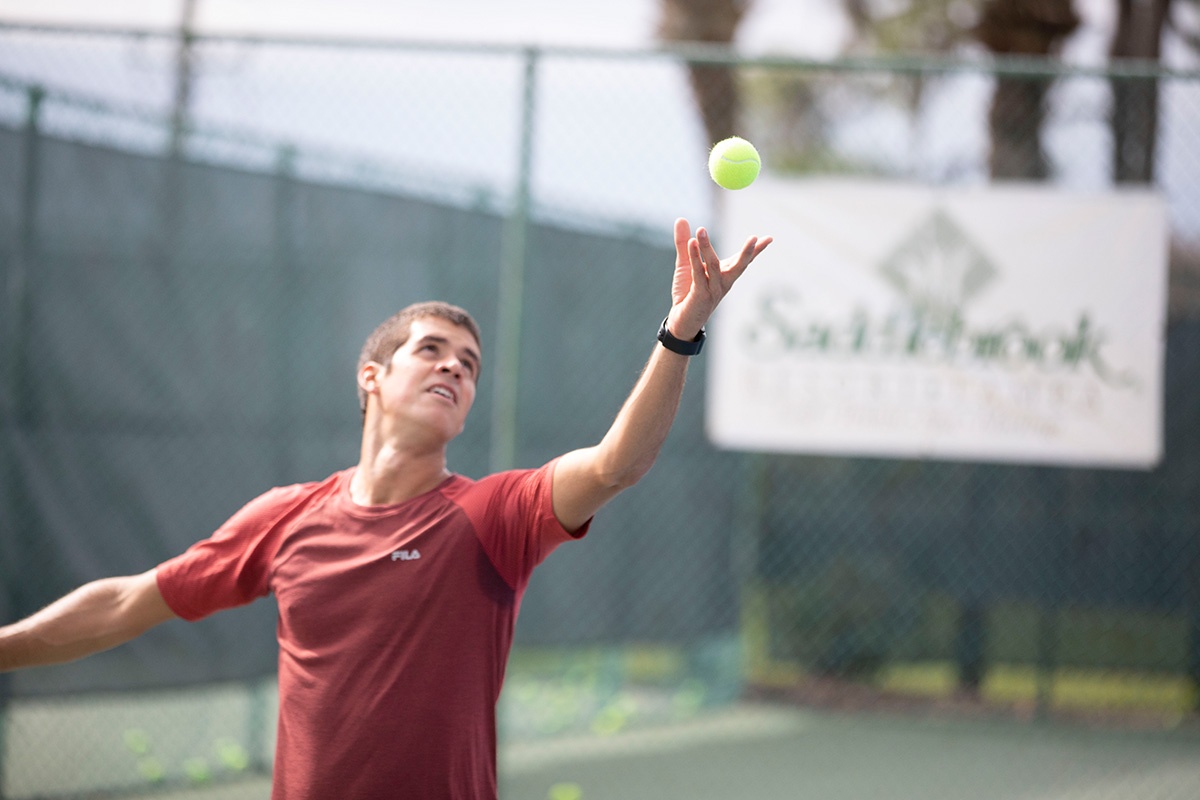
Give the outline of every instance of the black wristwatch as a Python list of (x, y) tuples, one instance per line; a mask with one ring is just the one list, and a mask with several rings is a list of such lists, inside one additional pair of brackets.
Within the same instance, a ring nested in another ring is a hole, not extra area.
[(675, 353), (686, 356), (693, 356), (699, 354), (703, 346), (706, 336), (705, 330), (702, 328), (695, 338), (689, 341), (682, 340), (675, 337), (670, 333), (667, 327), (667, 318), (664, 319), (657, 333), (657, 340), (666, 348)]

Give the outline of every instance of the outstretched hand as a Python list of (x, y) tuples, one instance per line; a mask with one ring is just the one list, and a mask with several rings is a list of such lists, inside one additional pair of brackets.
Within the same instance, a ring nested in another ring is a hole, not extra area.
[(742, 275), (753, 260), (773, 241), (772, 237), (749, 237), (736, 256), (721, 260), (713, 247), (707, 230), (700, 226), (693, 237), (688, 221), (681, 218), (675, 221), (674, 236), (677, 257), (672, 288), (672, 306), (668, 319), (668, 328), (675, 338), (690, 340), (696, 336), (737, 279)]

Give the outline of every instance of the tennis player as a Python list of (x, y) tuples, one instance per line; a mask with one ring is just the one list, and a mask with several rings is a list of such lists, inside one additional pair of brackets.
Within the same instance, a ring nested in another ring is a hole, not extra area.
[(278, 604), (280, 710), (272, 796), (276, 800), (325, 799), (492, 800), (497, 797), (495, 712), (522, 593), (534, 568), (560, 543), (583, 536), (598, 509), (649, 471), (676, 415), (690, 358), (701, 350), (706, 322), (726, 293), (772, 239), (750, 237), (736, 255), (722, 263), (702, 227), (694, 233), (683, 218), (675, 223), (676, 260), (671, 306), (646, 367), (601, 443), (565, 454), (536, 469), (509, 470), (475, 481), (448, 471), (445, 448), (463, 429), (484, 363), (478, 326), (464, 310), (438, 302), (410, 306), (383, 323), (366, 341), (356, 374), (364, 418), (360, 462), (321, 481), (272, 489), (243, 507), (211, 536), (142, 575), (95, 580), (18, 623), (0, 628), (0, 671), (70, 661), (123, 643), (173, 616), (193, 621), (272, 593)]

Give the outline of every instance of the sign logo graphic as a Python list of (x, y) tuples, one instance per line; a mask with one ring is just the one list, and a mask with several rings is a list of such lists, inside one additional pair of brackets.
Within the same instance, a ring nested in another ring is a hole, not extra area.
[(882, 262), (879, 273), (908, 299), (915, 311), (937, 323), (944, 323), (957, 314), (964, 303), (977, 294), (996, 277), (996, 268), (984, 254), (941, 208), (937, 208), (894, 253)]

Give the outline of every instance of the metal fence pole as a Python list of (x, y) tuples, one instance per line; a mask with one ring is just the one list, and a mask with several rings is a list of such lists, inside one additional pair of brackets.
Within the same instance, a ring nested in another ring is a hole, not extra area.
[(273, 762), (268, 759), (269, 711), (270, 692), (276, 691), (274, 681), (260, 677), (251, 687), (251, 697), (247, 715), (248, 766), (251, 771), (261, 774), (271, 775), (273, 770)]
[(1187, 607), (1188, 631), (1188, 642), (1186, 660), (1186, 673), (1190, 683), (1190, 696), (1189, 710), (1195, 713), (1200, 713), (1200, 547), (1193, 546), (1191, 554), (1185, 593), (1185, 602)]
[(965, 562), (974, 573), (957, 589), (958, 617), (953, 645), (958, 691), (972, 697), (978, 697), (989, 667), (987, 660), (987, 630), (988, 604), (995, 601), (979, 585), (979, 566), (985, 557), (980, 551), (985, 537), (982, 528), (985, 517), (984, 504), (986, 500), (987, 482), (982, 466), (972, 464), (969, 468), (967, 525), (960, 533), (964, 549)]
[(299, 340), (304, 318), (296, 307), (301, 291), (297, 286), (296, 205), (296, 174), (297, 149), (291, 145), (284, 145), (277, 150), (273, 200), (273, 276), (276, 283), (270, 295), (274, 306), (267, 310), (269, 328), (272, 332), (273, 358), (275, 368), (277, 413), (271, 434), (276, 473), (275, 480), (282, 485), (295, 481), (295, 450), (292, 433), (297, 416), (296, 389), (297, 371), (295, 354), (300, 346)]
[(498, 293), (497, 342), (490, 458), (491, 470), (496, 471), (510, 468), (515, 464), (516, 450), (522, 312), (525, 267), (530, 210), (531, 182), (539, 52), (536, 48), (526, 48), (524, 52), (523, 90), (519, 150), (519, 166), (513, 207), (504, 227)]
[[(30, 314), (30, 274), (36, 258), (36, 217), (38, 174), (38, 124), (45, 94), (39, 86), (28, 88), (24, 148), (23, 171), (18, 202), (17, 237), (15, 252), (6, 272), (9, 306), (6, 311), (5, 337), (8, 343), (6, 362), (8, 394), (5, 405), (8, 415), (6, 456), (3, 460), (3, 505), (0, 509), (4, 519), (4, 528), (14, 533), (7, 539), (2, 560), (4, 585), (8, 589), (7, 605), (11, 612), (20, 615), (28, 611), (19, 589), (21, 582), (13, 579), (9, 571), (20, 569), (23, 559), (18, 551), (21, 540), (29, 536), (28, 529), (32, 523), (27, 496), (19, 480), (20, 466), (17, 462), (16, 438), (19, 430), (30, 428), (33, 405), (29, 383), (28, 331)], [(11, 675), (0, 673), (0, 800), (5, 796), (5, 742), (9, 708), (12, 692)]]
[(11, 409), (14, 419), (18, 424), (27, 425), (33, 409), (29, 390), (28, 355), (26, 346), (30, 313), (30, 292), (31, 268), (36, 257), (35, 250), (38, 167), (38, 125), (45, 93), (40, 87), (34, 86), (28, 89), (28, 107), (24, 138), (24, 160), (18, 211), (16, 253), (8, 273), (10, 307), (9, 312), (10, 320), (8, 329)]

